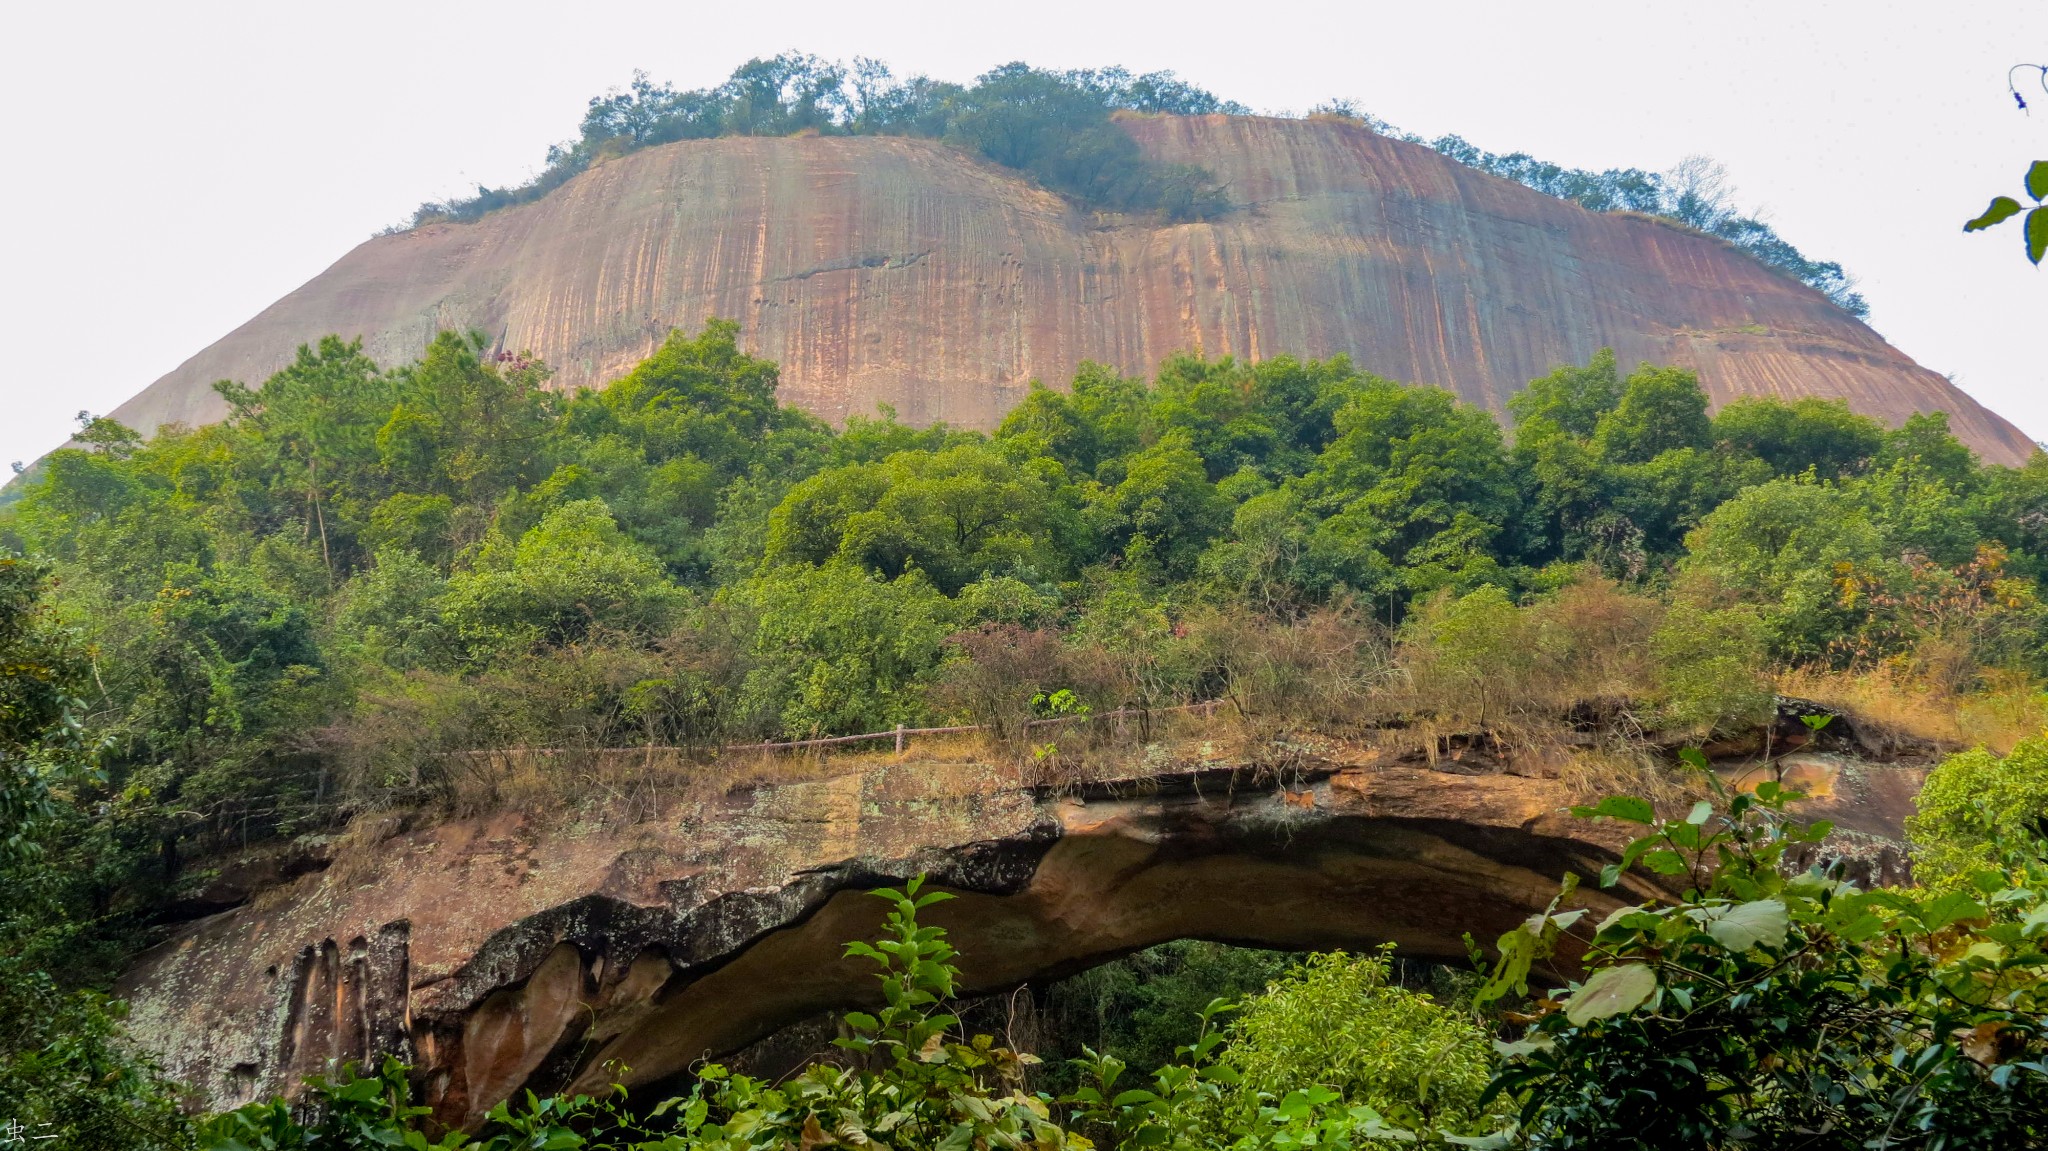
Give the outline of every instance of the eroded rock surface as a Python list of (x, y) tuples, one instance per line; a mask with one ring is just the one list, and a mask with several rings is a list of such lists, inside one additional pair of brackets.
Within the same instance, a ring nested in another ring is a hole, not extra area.
[[(885, 909), (864, 891), (922, 873), (960, 897), (930, 910), (959, 948), (970, 993), (1056, 976), (1165, 940), (1191, 937), (1288, 948), (1365, 948), (1391, 940), (1410, 956), (1462, 959), (1464, 932), (1488, 940), (1550, 901), (1565, 870), (1591, 874), (1613, 856), (1615, 830), (1572, 819), (1559, 781), (1505, 774), (1457, 775), (1362, 755), (1265, 778), (1211, 764), (1074, 794), (1025, 788), (980, 765), (911, 762), (870, 767), (823, 780), (770, 785), (678, 806), (629, 826), (581, 826), (512, 814), (422, 828), (339, 849), (331, 867), (298, 876), (237, 908), (194, 923), (141, 959), (124, 982), (136, 1034), (214, 1107), (284, 1090), (333, 1061), (395, 1054), (415, 1064), (442, 1121), (466, 1125), (519, 1088), (601, 1087), (621, 1065), (628, 1084), (657, 1083), (821, 1012), (868, 1002), (875, 992), (871, 966), (840, 958), (845, 940), (872, 936)], [(1615, 896), (1591, 891), (1584, 902), (1603, 913)]]
[(1744, 395), (1837, 397), (1894, 424), (1915, 411), (1949, 411), (1956, 433), (1992, 463), (2022, 463), (2035, 449), (2022, 433), (1804, 286), (1776, 274), (1723, 243), (1648, 218), (1597, 214), (1343, 122), (1212, 116), (1132, 118), (1125, 123), (1152, 157), (1209, 167), (1240, 207), (1215, 221), (1174, 225), (1083, 213), (1012, 173), (931, 141), (896, 138), (741, 138), (673, 143), (606, 163), (533, 204), (371, 240), (111, 413), (136, 428), (213, 421), (226, 413), (210, 384), (224, 377), (255, 383), (288, 362), (295, 347), (329, 332), (362, 337), (371, 356), (390, 365), (416, 357), (438, 329), (475, 329), (554, 364), (562, 387), (606, 384), (646, 356), (674, 326), (694, 330), (708, 315), (740, 319), (749, 349), (782, 365), (783, 398), (834, 421), (890, 402), (906, 420), (991, 427), (1036, 378), (1062, 385), (1085, 358), (1144, 375), (1177, 350), (1246, 356), (1346, 354), (1385, 377), (1442, 386), (1496, 413), (1527, 380), (1611, 345), (1626, 367), (1643, 360), (1694, 368), (1717, 404)]

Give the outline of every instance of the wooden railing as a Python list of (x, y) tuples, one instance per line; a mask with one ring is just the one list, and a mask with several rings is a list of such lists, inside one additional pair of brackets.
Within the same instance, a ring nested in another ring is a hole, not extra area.
[[(991, 725), (969, 725), (923, 728), (909, 728), (898, 724), (893, 730), (804, 740), (721, 745), (720, 752), (769, 751), (828, 746), (893, 738), (895, 752), (905, 751), (908, 737), (949, 734), (960, 734), (993, 729)], [(1023, 726), (1026, 731), (1046, 726), (1193, 711), (1201, 711), (1205, 718), (1212, 717), (1221, 700), (1214, 700), (1201, 703), (1153, 709), (1120, 708), (1110, 712), (1043, 718), (1027, 721)]]
[[(213, 839), (249, 841), (252, 826), (260, 839), (271, 826), (294, 816), (303, 818), (332, 810), (338, 816), (362, 801), (358, 795), (353, 802), (329, 795), (328, 771), (324, 765), (291, 774), (313, 783), (311, 799), (292, 800), (276, 795), (219, 800), (202, 811), (177, 812), (191, 821), (186, 828), (210, 827)], [(712, 749), (721, 754), (771, 753), (890, 740), (896, 753), (905, 752), (912, 738), (995, 730), (995, 725), (972, 724), (915, 728), (899, 725), (889, 730), (796, 740), (724, 744)], [(547, 747), (489, 748), (435, 753), (428, 758), (446, 759), (516, 756), (620, 756), (692, 751), (685, 747), (646, 744), (615, 747)], [(1025, 732), (1064, 725), (1138, 719), (1149, 728), (1151, 717), (1191, 712), (1212, 719), (1223, 700), (1158, 708), (1119, 708), (1108, 712), (1040, 718), (1022, 724)], [(434, 787), (417, 783), (376, 789), (384, 800), (401, 800), (430, 794)]]

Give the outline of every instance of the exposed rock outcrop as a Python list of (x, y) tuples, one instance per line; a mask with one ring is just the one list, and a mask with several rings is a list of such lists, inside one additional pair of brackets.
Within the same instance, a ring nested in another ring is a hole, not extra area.
[(1895, 423), (1915, 411), (1947, 410), (1959, 435), (1992, 463), (2021, 463), (2034, 449), (2023, 434), (1808, 289), (1714, 240), (1650, 218), (1596, 214), (1345, 123), (1214, 116), (1131, 118), (1125, 123), (1152, 157), (1208, 166), (1240, 208), (1213, 222), (1174, 225), (1085, 214), (1008, 172), (931, 141), (896, 138), (727, 138), (655, 147), (599, 166), (535, 204), (371, 240), (111, 413), (132, 426), (209, 422), (225, 414), (213, 380), (258, 381), (287, 362), (295, 346), (329, 332), (360, 337), (382, 363), (407, 361), (441, 328), (476, 329), (555, 364), (562, 386), (602, 385), (648, 354), (672, 327), (693, 328), (709, 315), (739, 318), (750, 349), (782, 364), (784, 398), (834, 421), (888, 401), (908, 420), (991, 427), (1036, 378), (1062, 384), (1084, 358), (1143, 374), (1180, 349), (1253, 357), (1347, 353), (1381, 376), (1443, 386), (1496, 413), (1528, 379), (1612, 345), (1625, 365), (1642, 359), (1694, 368), (1716, 403), (1744, 395), (1846, 397), (1856, 409)]
[[(628, 1083), (656, 1083), (824, 1011), (866, 1002), (875, 992), (870, 967), (840, 958), (844, 940), (872, 936), (884, 908), (863, 891), (921, 873), (960, 896), (929, 911), (961, 948), (968, 992), (1063, 974), (1160, 941), (1191, 937), (1292, 948), (1367, 947), (1392, 940), (1409, 956), (1462, 959), (1464, 932), (1489, 940), (1550, 901), (1565, 870), (1591, 874), (1614, 855), (1616, 829), (1569, 818), (1560, 782), (1505, 774), (1453, 775), (1364, 754), (1297, 768), (1278, 778), (1204, 765), (1074, 794), (1028, 789), (976, 764), (900, 763), (672, 805), (658, 818), (601, 829), (516, 815), (440, 824), (341, 849), (326, 870), (300, 875), (238, 908), (192, 924), (141, 959), (124, 981), (134, 1032), (215, 1107), (282, 1090), (334, 1060), (396, 1054), (414, 1062), (441, 1120), (466, 1125), (519, 1088), (599, 1087), (621, 1065)], [(1596, 914), (1615, 905), (1613, 892), (1585, 893)]]

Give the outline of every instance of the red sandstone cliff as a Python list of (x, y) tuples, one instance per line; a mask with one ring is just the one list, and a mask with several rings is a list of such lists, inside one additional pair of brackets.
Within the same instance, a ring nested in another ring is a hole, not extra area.
[(834, 420), (888, 401), (907, 419), (990, 427), (1035, 378), (1062, 383), (1084, 358), (1143, 374), (1178, 349), (1253, 357), (1346, 353), (1382, 376), (1444, 386), (1497, 413), (1527, 379), (1611, 345), (1625, 364), (1644, 359), (1694, 368), (1717, 403), (1749, 394), (1844, 396), (1859, 410), (1895, 423), (1914, 411), (1947, 410), (1958, 433), (1990, 462), (2021, 463), (2034, 449), (2023, 434), (1805, 287), (1775, 274), (1724, 244), (1651, 219), (1596, 214), (1343, 123), (1217, 116), (1132, 118), (1125, 123), (1152, 156), (1209, 167), (1241, 208), (1214, 222), (1172, 225), (1084, 214), (1010, 173), (933, 142), (898, 138), (735, 138), (656, 147), (600, 166), (533, 205), (371, 240), (111, 413), (141, 429), (220, 418), (213, 379), (259, 380), (286, 362), (296, 345), (329, 332), (361, 337), (379, 362), (403, 362), (442, 328), (476, 328), (550, 361), (564, 387), (608, 382), (652, 350), (670, 329), (717, 315), (741, 320), (749, 350), (781, 362), (784, 398)]
[[(228, 910), (179, 925), (123, 976), (130, 1034), (209, 1107), (226, 1107), (296, 1086), (339, 1061), (403, 1057), (443, 1122), (474, 1126), (492, 1105), (523, 1090), (600, 1090), (613, 1076), (650, 1086), (819, 1013), (872, 1002), (873, 970), (841, 959), (845, 940), (873, 936), (882, 908), (860, 892), (922, 873), (961, 897), (931, 913), (961, 950), (966, 992), (1002, 990), (1174, 938), (1206, 938), (1290, 949), (1369, 948), (1392, 940), (1410, 957), (1462, 959), (1464, 931), (1489, 940), (1550, 903), (1565, 870), (1595, 875), (1629, 837), (1618, 826), (1569, 818), (1574, 793), (1550, 766), (1519, 760), (1500, 772), (1311, 736), (1292, 737), (1285, 773), (1274, 773), (1269, 748), (1209, 731), (1201, 739), (1153, 744), (1122, 773), (1077, 786), (1030, 787), (1001, 765), (919, 757), (829, 762), (818, 776), (729, 789), (685, 758), (632, 759), (649, 773), (632, 801), (441, 820), (428, 811), (364, 816), (340, 840), (305, 840), (219, 861)], [(1897, 881), (1897, 839), (1925, 771), (1851, 758), (1848, 751), (1887, 750), (1845, 720), (1830, 726), (1825, 750), (1776, 762), (1810, 797), (1799, 810), (1838, 828), (1812, 858), (1840, 857), (1865, 876)], [(1604, 916), (1623, 894), (1586, 885), (1576, 902)], [(1653, 892), (1631, 876), (1630, 898)]]

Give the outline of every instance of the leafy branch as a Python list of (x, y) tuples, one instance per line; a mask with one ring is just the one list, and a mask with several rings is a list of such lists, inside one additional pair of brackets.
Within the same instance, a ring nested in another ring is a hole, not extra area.
[(2018, 199), (2002, 195), (1992, 198), (1985, 212), (1963, 224), (1965, 233), (1989, 229), (2025, 212), (2022, 229), (2028, 260), (2038, 266), (2048, 251), (2048, 206), (2043, 206), (2042, 201), (2048, 198), (2048, 161), (2035, 161), (2029, 168), (2024, 179), (2025, 192), (2035, 205), (2029, 210)]

